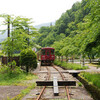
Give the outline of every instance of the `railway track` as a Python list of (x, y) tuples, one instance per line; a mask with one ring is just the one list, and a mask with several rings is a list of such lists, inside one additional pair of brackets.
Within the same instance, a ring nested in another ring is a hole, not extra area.
[[(38, 85), (33, 89), (30, 92), (30, 93), (25, 96), (22, 100), (71, 100), (69, 99), (74, 100), (93, 100), (93, 98), (91, 96), (86, 90), (83, 85), (81, 86), (80, 87), (78, 83), (80, 83), (78, 79), (77, 79), (71, 75), (74, 71), (75, 74), (77, 72), (73, 70), (65, 70), (58, 66), (41, 66), (39, 65), (37, 70), (35, 72), (38, 77), (39, 78), (35, 80), (36, 83), (40, 81), (40, 85), (36, 84)], [(54, 88), (54, 83), (53, 85), (49, 85), (54, 82), (53, 77), (57, 77), (58, 89), (58, 93), (59, 94), (55, 95)], [(65, 84), (66, 82), (70, 82), (68, 81), (74, 81), (76, 82), (76, 86), (74, 85), (72, 86), (71, 84), (70, 86), (68, 85), (69, 83), (67, 85)], [(43, 82), (42, 84), (46, 84), (44, 85), (42, 85), (41, 86), (41, 82)], [(61, 82), (63, 83), (58, 83)], [(32, 82), (34, 82), (33, 80)], [(65, 83), (63, 82), (65, 81)], [(45, 83), (46, 82), (48, 83)]]
[[(64, 70), (61, 68), (57, 66), (39, 66), (37, 71), (35, 73), (37, 74), (38, 78), (36, 81), (36, 83), (40, 81), (41, 82), (43, 82), (42, 84), (46, 84), (45, 85), (41, 85), (41, 84), (40, 82), (40, 85), (36, 84), (38, 85), (32, 90), (31, 91), (30, 93), (25, 96), (22, 100), (68, 100), (72, 99), (77, 100), (93, 100), (91, 96), (86, 90), (84, 87), (85, 86), (79, 86), (79, 80), (78, 80), (70, 74), (69, 73), (74, 71), (70, 70)], [(57, 95), (53, 94), (55, 93), (54, 90), (54, 85), (49, 85), (54, 82), (53, 80), (54, 78), (52, 77), (57, 77), (58, 87), (59, 85), (58, 89), (59, 93)], [(67, 85), (69, 84), (65, 85), (64, 81), (66, 82), (67, 80), (67, 82), (71, 81), (75, 81), (76, 82), (76, 86), (74, 85), (75, 86), (69, 85), (71, 86)], [(60, 82), (62, 81), (62, 83), (58, 83)], [(46, 82), (48, 83), (45, 83)]]
[[(46, 86), (44, 86), (41, 91), (39, 95), (36, 99), (36, 100), (40, 100), (41, 97), (43, 93), (46, 88)], [(50, 69), (49, 71), (48, 67), (45, 68), (48, 70), (46, 80), (49, 80), (50, 78)], [(40, 68), (41, 68), (41, 67), (40, 66)]]
[[(59, 79), (65, 81), (65, 76), (64, 76), (62, 72), (61, 74), (61, 72), (57, 67), (53, 65), (53, 66), (48, 66), (50, 67), (45, 66), (46, 70), (47, 70), (47, 75), (45, 79), (45, 81), (51, 80), (50, 79), (50, 77), (52, 81), (51, 74), (51, 72), (49, 68), (51, 68), (52, 67), (54, 71), (55, 69), (57, 72), (55, 73), (59, 73), (59, 74), (61, 78)], [(47, 87), (46, 86), (42, 86), (44, 87), (42, 88), (40, 93), (36, 99), (36, 100), (40, 100), (42, 96), (43, 95), (45, 90)], [(66, 94), (67, 99), (65, 100), (70, 100), (69, 90), (67, 86), (65, 86), (65, 91), (67, 95)], [(42, 68), (42, 66), (40, 67), (41, 68)], [(40, 69), (40, 70), (41, 70), (42, 69)], [(44, 67), (44, 66), (43, 66), (43, 67)]]
[[(69, 90), (67, 86), (65, 86), (67, 96), (68, 100), (70, 100)], [(65, 80), (64, 75), (53, 65), (54, 68), (58, 71), (62, 78), (62, 80)]]

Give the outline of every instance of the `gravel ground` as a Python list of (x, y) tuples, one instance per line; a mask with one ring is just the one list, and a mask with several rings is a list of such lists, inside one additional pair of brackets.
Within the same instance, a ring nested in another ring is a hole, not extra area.
[[(69, 88), (69, 92), (71, 99), (76, 100), (93, 100), (91, 97), (91, 96), (86, 90), (83, 85), (82, 87), (81, 85), (81, 87), (78, 85), (79, 81), (70, 74), (66, 73), (64, 73), (65, 79), (66, 80), (71, 80), (76, 81), (76, 86), (71, 86), (67, 88)], [(49, 87), (45, 89), (44, 93), (41, 98), (41, 100), (66, 100), (67, 96), (66, 98), (66, 94), (64, 86), (59, 86), (59, 96), (54, 96), (53, 93), (53, 87), (51, 86), (47, 86)], [(33, 91), (32, 89), (31, 92), (25, 96), (22, 100), (35, 100), (35, 99), (39, 94), (41, 90), (42, 87), (38, 87), (40, 86), (36, 87)], [(40, 72), (42, 73), (38, 73), (39, 80), (45, 80), (47, 73), (46, 75), (47, 70), (45, 66), (43, 66), (40, 68), (42, 69), (37, 71), (43, 71), (46, 73)], [(59, 76), (58, 72), (55, 72), (56, 70), (52, 67), (50, 66), (48, 66), (49, 70), (52, 72), (54, 71), (55, 73), (52, 73), (51, 77), (50, 76), (50, 80), (53, 80), (53, 77), (56, 76), (58, 80), (62, 80), (60, 74)], [(64, 69), (58, 67), (60, 71)]]

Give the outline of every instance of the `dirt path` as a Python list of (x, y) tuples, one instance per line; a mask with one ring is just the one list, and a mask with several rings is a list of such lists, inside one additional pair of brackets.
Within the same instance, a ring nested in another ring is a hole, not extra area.
[(100, 67), (98, 68), (92, 65), (86, 64), (86, 65), (90, 68), (85, 71), (89, 72), (87, 71), (94, 72), (100, 72)]
[(19, 94), (21, 91), (22, 90), (26, 88), (25, 86), (0, 86), (0, 100), (7, 100), (7, 97), (12, 98)]
[(100, 73), (100, 66), (99, 68), (92, 66), (91, 66), (88, 64), (85, 65), (88, 66), (88, 69), (84, 70), (77, 70), (79, 71), (83, 72), (81, 71), (90, 72), (95, 72)]

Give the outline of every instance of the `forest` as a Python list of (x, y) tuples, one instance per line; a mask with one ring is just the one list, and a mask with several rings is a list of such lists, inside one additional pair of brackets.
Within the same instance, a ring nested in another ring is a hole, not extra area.
[(73, 4), (72, 8), (68, 10), (64, 13), (61, 16), (56, 22), (54, 26), (45, 27), (41, 27), (39, 30), (40, 35), (36, 38), (35, 42), (42, 47), (54, 47), (55, 49), (55, 54), (58, 56), (64, 56), (69, 57), (67, 56), (73, 57), (77, 57), (81, 56), (83, 58), (87, 57), (90, 61), (91, 63), (91, 59), (98, 58), (100, 57), (100, 0), (82, 0), (81, 2), (77, 2)]

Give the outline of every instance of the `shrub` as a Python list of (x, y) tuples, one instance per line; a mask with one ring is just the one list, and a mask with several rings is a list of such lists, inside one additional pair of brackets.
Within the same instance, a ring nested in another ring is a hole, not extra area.
[(56, 60), (54, 62), (55, 65), (61, 66), (61, 62)]
[(30, 49), (26, 49), (22, 51), (21, 51), (20, 55), (20, 59), (21, 65), (26, 67), (26, 72), (29, 72), (29, 68), (35, 69), (37, 66), (37, 61), (35, 52)]

